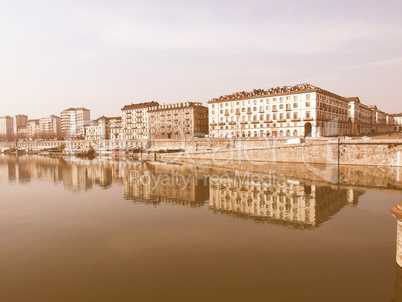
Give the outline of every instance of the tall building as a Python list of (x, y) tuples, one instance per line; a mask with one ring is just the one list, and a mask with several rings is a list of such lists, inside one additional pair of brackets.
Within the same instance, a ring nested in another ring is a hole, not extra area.
[(39, 119), (31, 119), (33, 120), (28, 120), (27, 128), (28, 136), (31, 139), (38, 138), (39, 136), (40, 130), (40, 126)]
[(61, 130), (63, 137), (67, 139), (71, 139), (84, 138), (85, 132), (84, 126), (90, 122), (90, 110), (85, 108), (70, 108), (61, 112)]
[(208, 134), (208, 108), (197, 102), (184, 102), (186, 103), (181, 103), (161, 105), (150, 110), (149, 109), (150, 132), (150, 136), (154, 138), (169, 138), (192, 137), (199, 134), (204, 136), (204, 135)]
[(55, 115), (51, 115), (47, 117), (42, 117), (39, 121), (39, 131), (41, 135), (45, 138), (60, 138), (61, 136), (61, 118)]
[(215, 98), (209, 101), (209, 132), (212, 137), (224, 137), (228, 136), (243, 137), (285, 136), (289, 137), (306, 136), (316, 137), (325, 136), (344, 135), (351, 132), (351, 124), (348, 120), (348, 101), (343, 97), (309, 84), (299, 84), (301, 85), (279, 87), (266, 90), (260, 89), (249, 92), (240, 92)]
[(11, 116), (2, 116), (4, 117), (0, 117), (0, 138), (11, 138), (11, 137), (13, 134), (13, 120)]
[(113, 117), (109, 119), (109, 138), (113, 140), (117, 140), (119, 138), (120, 134), (122, 131), (122, 118), (120, 117)]
[(18, 130), (21, 128), (26, 128), (27, 126), (28, 120), (28, 116), (26, 115), (15, 115), (13, 118), (13, 132), (14, 134), (18, 134)]
[(145, 137), (149, 137), (149, 120), (148, 111), (157, 108), (159, 105), (159, 103), (153, 101), (149, 102), (134, 104), (126, 105), (121, 109), (122, 113), (122, 128), (120, 136), (121, 139), (129, 140), (130, 139), (141, 139)]

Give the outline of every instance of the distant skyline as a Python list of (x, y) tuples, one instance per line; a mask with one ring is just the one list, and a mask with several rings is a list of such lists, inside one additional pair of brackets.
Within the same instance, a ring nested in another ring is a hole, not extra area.
[(389, 0), (372, 2), (351, 0), (330, 1), (310, 0), (305, 1), (271, 0), (230, 1), (224, 0), (186, 1), (136, 0), (104, 1), (83, 0), (61, 1), (57, 0), (13, 1), (0, 0), (0, 116), (7, 115), (26, 114), (32, 119), (54, 114), (59, 115), (61, 111), (71, 107), (84, 107), (91, 110), (91, 120), (103, 116), (120, 116), (122, 107), (131, 103), (153, 101), (168, 103), (196, 101), (205, 104), (210, 99), (238, 91), (307, 83), (346, 97), (358, 96), (364, 104), (373, 105), (388, 113), (402, 113), (401, 81), (402, 77), (402, 2)]

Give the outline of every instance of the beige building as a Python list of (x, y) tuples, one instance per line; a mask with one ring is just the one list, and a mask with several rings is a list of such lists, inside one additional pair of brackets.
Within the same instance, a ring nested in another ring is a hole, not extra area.
[(273, 136), (288, 137), (309, 136), (316, 137), (325, 136), (344, 135), (351, 132), (351, 124), (348, 120), (348, 101), (340, 96), (309, 84), (279, 87), (266, 90), (261, 89), (250, 92), (241, 92), (216, 98), (209, 101), (209, 132), (211, 137), (224, 137), (228, 136), (241, 137), (262, 137)]
[(13, 118), (10, 116), (2, 116), (4, 117), (0, 117), (0, 139), (8, 139), (12, 137), (13, 133)]
[(368, 106), (361, 103), (358, 97), (351, 97), (346, 99), (349, 101), (348, 110), (349, 118), (352, 124), (352, 130), (351, 134), (355, 135), (366, 134), (375, 131), (374, 116), (374, 111)]
[(85, 127), (85, 139), (88, 140), (105, 140), (109, 139), (110, 130), (109, 123), (110, 118), (108, 118), (104, 116), (102, 116), (96, 120), (92, 121), (87, 125)]
[(85, 132), (84, 126), (90, 123), (90, 110), (85, 108), (70, 108), (61, 112), (61, 130), (62, 134), (65, 139), (78, 138), (84, 138)]
[(393, 126), (393, 131), (398, 132), (402, 132), (402, 113), (398, 113), (400, 114), (394, 114), (390, 115), (393, 117), (394, 128)]
[(157, 108), (159, 105), (159, 103), (153, 101), (149, 102), (134, 104), (126, 105), (121, 109), (122, 113), (122, 126), (120, 135), (120, 139), (128, 140), (133, 139), (141, 139), (149, 136), (149, 116), (148, 111)]
[(27, 127), (28, 137), (31, 139), (38, 138), (40, 131), (40, 126), (39, 119), (31, 119), (33, 120), (28, 120)]
[(111, 140), (115, 140), (119, 139), (120, 135), (120, 134), (122, 131), (122, 118), (120, 117), (113, 117), (109, 119), (109, 137)]
[(43, 138), (48, 138), (52, 139), (57, 138), (61, 138), (61, 118), (55, 115), (51, 115), (47, 117), (43, 117), (39, 119), (39, 128), (40, 136)]
[(28, 116), (26, 115), (15, 115), (13, 118), (13, 132), (14, 134), (18, 134), (19, 132), (18, 130), (21, 128), (26, 128), (27, 126), (28, 120)]
[(150, 136), (157, 139), (164, 138), (173, 138), (201, 136), (208, 134), (208, 108), (197, 102), (183, 102), (185, 103), (165, 104), (149, 110), (150, 132)]

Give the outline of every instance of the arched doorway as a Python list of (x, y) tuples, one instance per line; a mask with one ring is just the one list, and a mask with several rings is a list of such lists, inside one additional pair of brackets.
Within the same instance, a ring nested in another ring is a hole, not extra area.
[(305, 135), (303, 136), (310, 137), (311, 137), (312, 129), (312, 127), (311, 122), (310, 124), (309, 122), (305, 124), (305, 128), (304, 131)]

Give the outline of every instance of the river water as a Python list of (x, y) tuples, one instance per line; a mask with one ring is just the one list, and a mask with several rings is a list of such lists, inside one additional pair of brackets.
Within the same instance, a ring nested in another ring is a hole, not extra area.
[(70, 158), (60, 159), (28, 155), (24, 156), (0, 155), (0, 301), (241, 301), (402, 301), (402, 272), (395, 260), (396, 250), (397, 222), (389, 210), (402, 199), (402, 169), (378, 167), (337, 167), (338, 182), (329, 182), (301, 165), (279, 164), (253, 168), (246, 165), (213, 167), (198, 165), (122, 162), (103, 159), (87, 160)]

